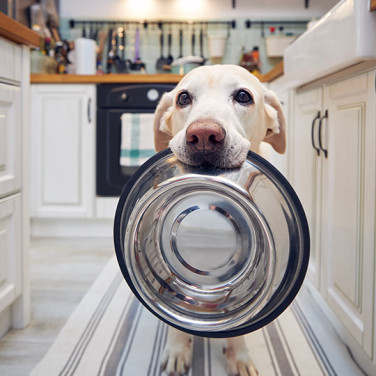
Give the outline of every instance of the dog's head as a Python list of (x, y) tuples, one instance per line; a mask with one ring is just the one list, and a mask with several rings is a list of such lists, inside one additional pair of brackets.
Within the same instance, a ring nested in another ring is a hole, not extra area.
[(194, 69), (183, 78), (174, 90), (164, 94), (155, 112), (154, 127), (154, 137), (156, 151), (161, 151), (169, 146), (178, 159), (190, 165), (201, 165), (208, 164), (216, 167), (231, 168), (239, 167), (245, 160), (249, 149), (258, 152), (261, 141), (269, 142), (277, 152), (284, 153), (286, 145), (285, 138), (285, 122), (280, 103), (274, 93), (263, 86), (258, 79), (246, 70), (238, 66), (232, 65), (216, 65), (214, 66), (205, 66)]

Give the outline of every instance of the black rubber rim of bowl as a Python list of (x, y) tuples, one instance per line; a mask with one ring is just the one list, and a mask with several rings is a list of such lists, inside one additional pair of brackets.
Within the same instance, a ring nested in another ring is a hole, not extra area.
[[(134, 294), (141, 303), (154, 315), (167, 324), (187, 333), (202, 337), (219, 338), (234, 337), (246, 334), (264, 327), (275, 319), (289, 306), (296, 296), (302, 285), (308, 268), (310, 249), (310, 239), (308, 223), (301, 203), (293, 188), (284, 176), (271, 164), (259, 155), (250, 151), (248, 153), (248, 158), (261, 166), (271, 175), (273, 175), (284, 188), (294, 206), (295, 212), (300, 224), (302, 235), (303, 250), (300, 262), (300, 267), (297, 275), (286, 270), (284, 279), (266, 306), (253, 318), (253, 322), (234, 329), (223, 331), (201, 331), (191, 330), (171, 323), (162, 317), (150, 307), (143, 299), (138, 292), (130, 279), (124, 257), (124, 234), (122, 229), (125, 229), (122, 216), (125, 202), (133, 186), (146, 170), (159, 160), (169, 155), (174, 156), (169, 148), (156, 154), (145, 162), (134, 174), (123, 188), (117, 207), (114, 222), (114, 243), (117, 260), (123, 276)], [(286, 285), (291, 289), (281, 302), (279, 295)], [(293, 286), (289, 280), (293, 276), (294, 278)], [(295, 257), (295, 262), (299, 261), (299, 257)], [(293, 270), (297, 265), (289, 268)], [(265, 313), (270, 309), (270, 313)], [(291, 257), (295, 256), (290, 254)]]

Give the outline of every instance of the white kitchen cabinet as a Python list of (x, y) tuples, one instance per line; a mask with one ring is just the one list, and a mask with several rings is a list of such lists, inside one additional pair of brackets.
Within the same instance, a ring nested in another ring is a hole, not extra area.
[(0, 81), (5, 80), (3, 81), (19, 83), (22, 79), (23, 67), (23, 57), (22, 59), (23, 50), (22, 52), (23, 47), (4, 38), (0, 37), (0, 62), (1, 60), (0, 69)]
[(374, 359), (374, 320), (375, 288), (374, 284), (375, 262), (375, 163), (376, 159), (375, 104), (375, 72), (371, 71), (309, 90), (298, 90), (295, 100), (294, 125), (294, 159), (292, 171), (293, 185), (299, 196), (305, 209), (311, 231), (311, 259), (308, 276), (332, 311), (370, 359)]
[(12, 304), (21, 293), (22, 279), (22, 267), (21, 260), (22, 240), (20, 236), (22, 232), (21, 211), (21, 199), (19, 194), (0, 200), (0, 283), (0, 312), (3, 311)]
[[(313, 127), (317, 128), (322, 112), (322, 88), (318, 88), (313, 90), (296, 95), (295, 99), (294, 122), (294, 129), (292, 141), (293, 156), (293, 160), (291, 172), (294, 188), (304, 207), (309, 226), (311, 238), (311, 257), (308, 271), (308, 275), (317, 288), (320, 282), (320, 267), (321, 249), (320, 245), (321, 207), (321, 195), (320, 193), (322, 185), (321, 181), (322, 159), (318, 156), (317, 152), (312, 145), (312, 131)], [(318, 147), (318, 142), (315, 136), (315, 146)]]
[(30, 322), (30, 292), (28, 255), (29, 249), (29, 187), (28, 183), (29, 169), (29, 104), (30, 56), (28, 47), (13, 42), (4, 38), (0, 38), (0, 179), (0, 337), (11, 328), (23, 328)]
[(328, 111), (328, 119), (324, 130), (328, 155), (323, 160), (323, 208), (322, 237), (323, 263), (323, 288), (329, 305), (370, 357), (372, 356), (373, 338), (374, 272), (375, 252), (375, 160), (376, 139), (375, 126), (375, 72), (364, 74), (325, 87), (325, 105)]
[(32, 86), (32, 112), (31, 116), (32, 144), (32, 162), (31, 195), (32, 199), (31, 208), (32, 218), (89, 218), (93, 216), (95, 192), (95, 85), (61, 85), (41, 84)]
[(0, 197), (16, 192), (21, 188), (21, 106), (21, 96), (20, 87), (0, 83)]
[(15, 301), (20, 295), (22, 288), (22, 275), (23, 269), (21, 261), (23, 249), (21, 239), (23, 233), (21, 222), (22, 215), (21, 210), (21, 199), (19, 193), (21, 189), (21, 143), (21, 121), (22, 121), (20, 108), (21, 102), (21, 92), (19, 86), (4, 84), (0, 83), (0, 336), (8, 330), (12, 325), (11, 308)]

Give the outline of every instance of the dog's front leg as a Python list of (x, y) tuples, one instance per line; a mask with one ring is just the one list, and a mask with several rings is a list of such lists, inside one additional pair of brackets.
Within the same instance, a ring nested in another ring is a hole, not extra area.
[(167, 375), (180, 376), (187, 374), (191, 365), (192, 358), (193, 342), (193, 336), (184, 332), (178, 330), (171, 327), (168, 330), (167, 342), (165, 347), (163, 360), (161, 365), (162, 371), (166, 371)]
[(227, 366), (227, 371), (229, 376), (257, 376), (258, 373), (251, 359), (243, 337), (241, 335), (240, 337), (228, 338), (226, 340), (226, 344), (223, 350), (223, 352), (226, 358)]

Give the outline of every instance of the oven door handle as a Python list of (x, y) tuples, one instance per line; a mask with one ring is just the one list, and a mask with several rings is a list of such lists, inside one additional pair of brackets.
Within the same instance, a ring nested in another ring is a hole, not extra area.
[(91, 117), (91, 106), (92, 98), (90, 98), (88, 99), (87, 112), (87, 118), (89, 123), (91, 123), (92, 118)]

